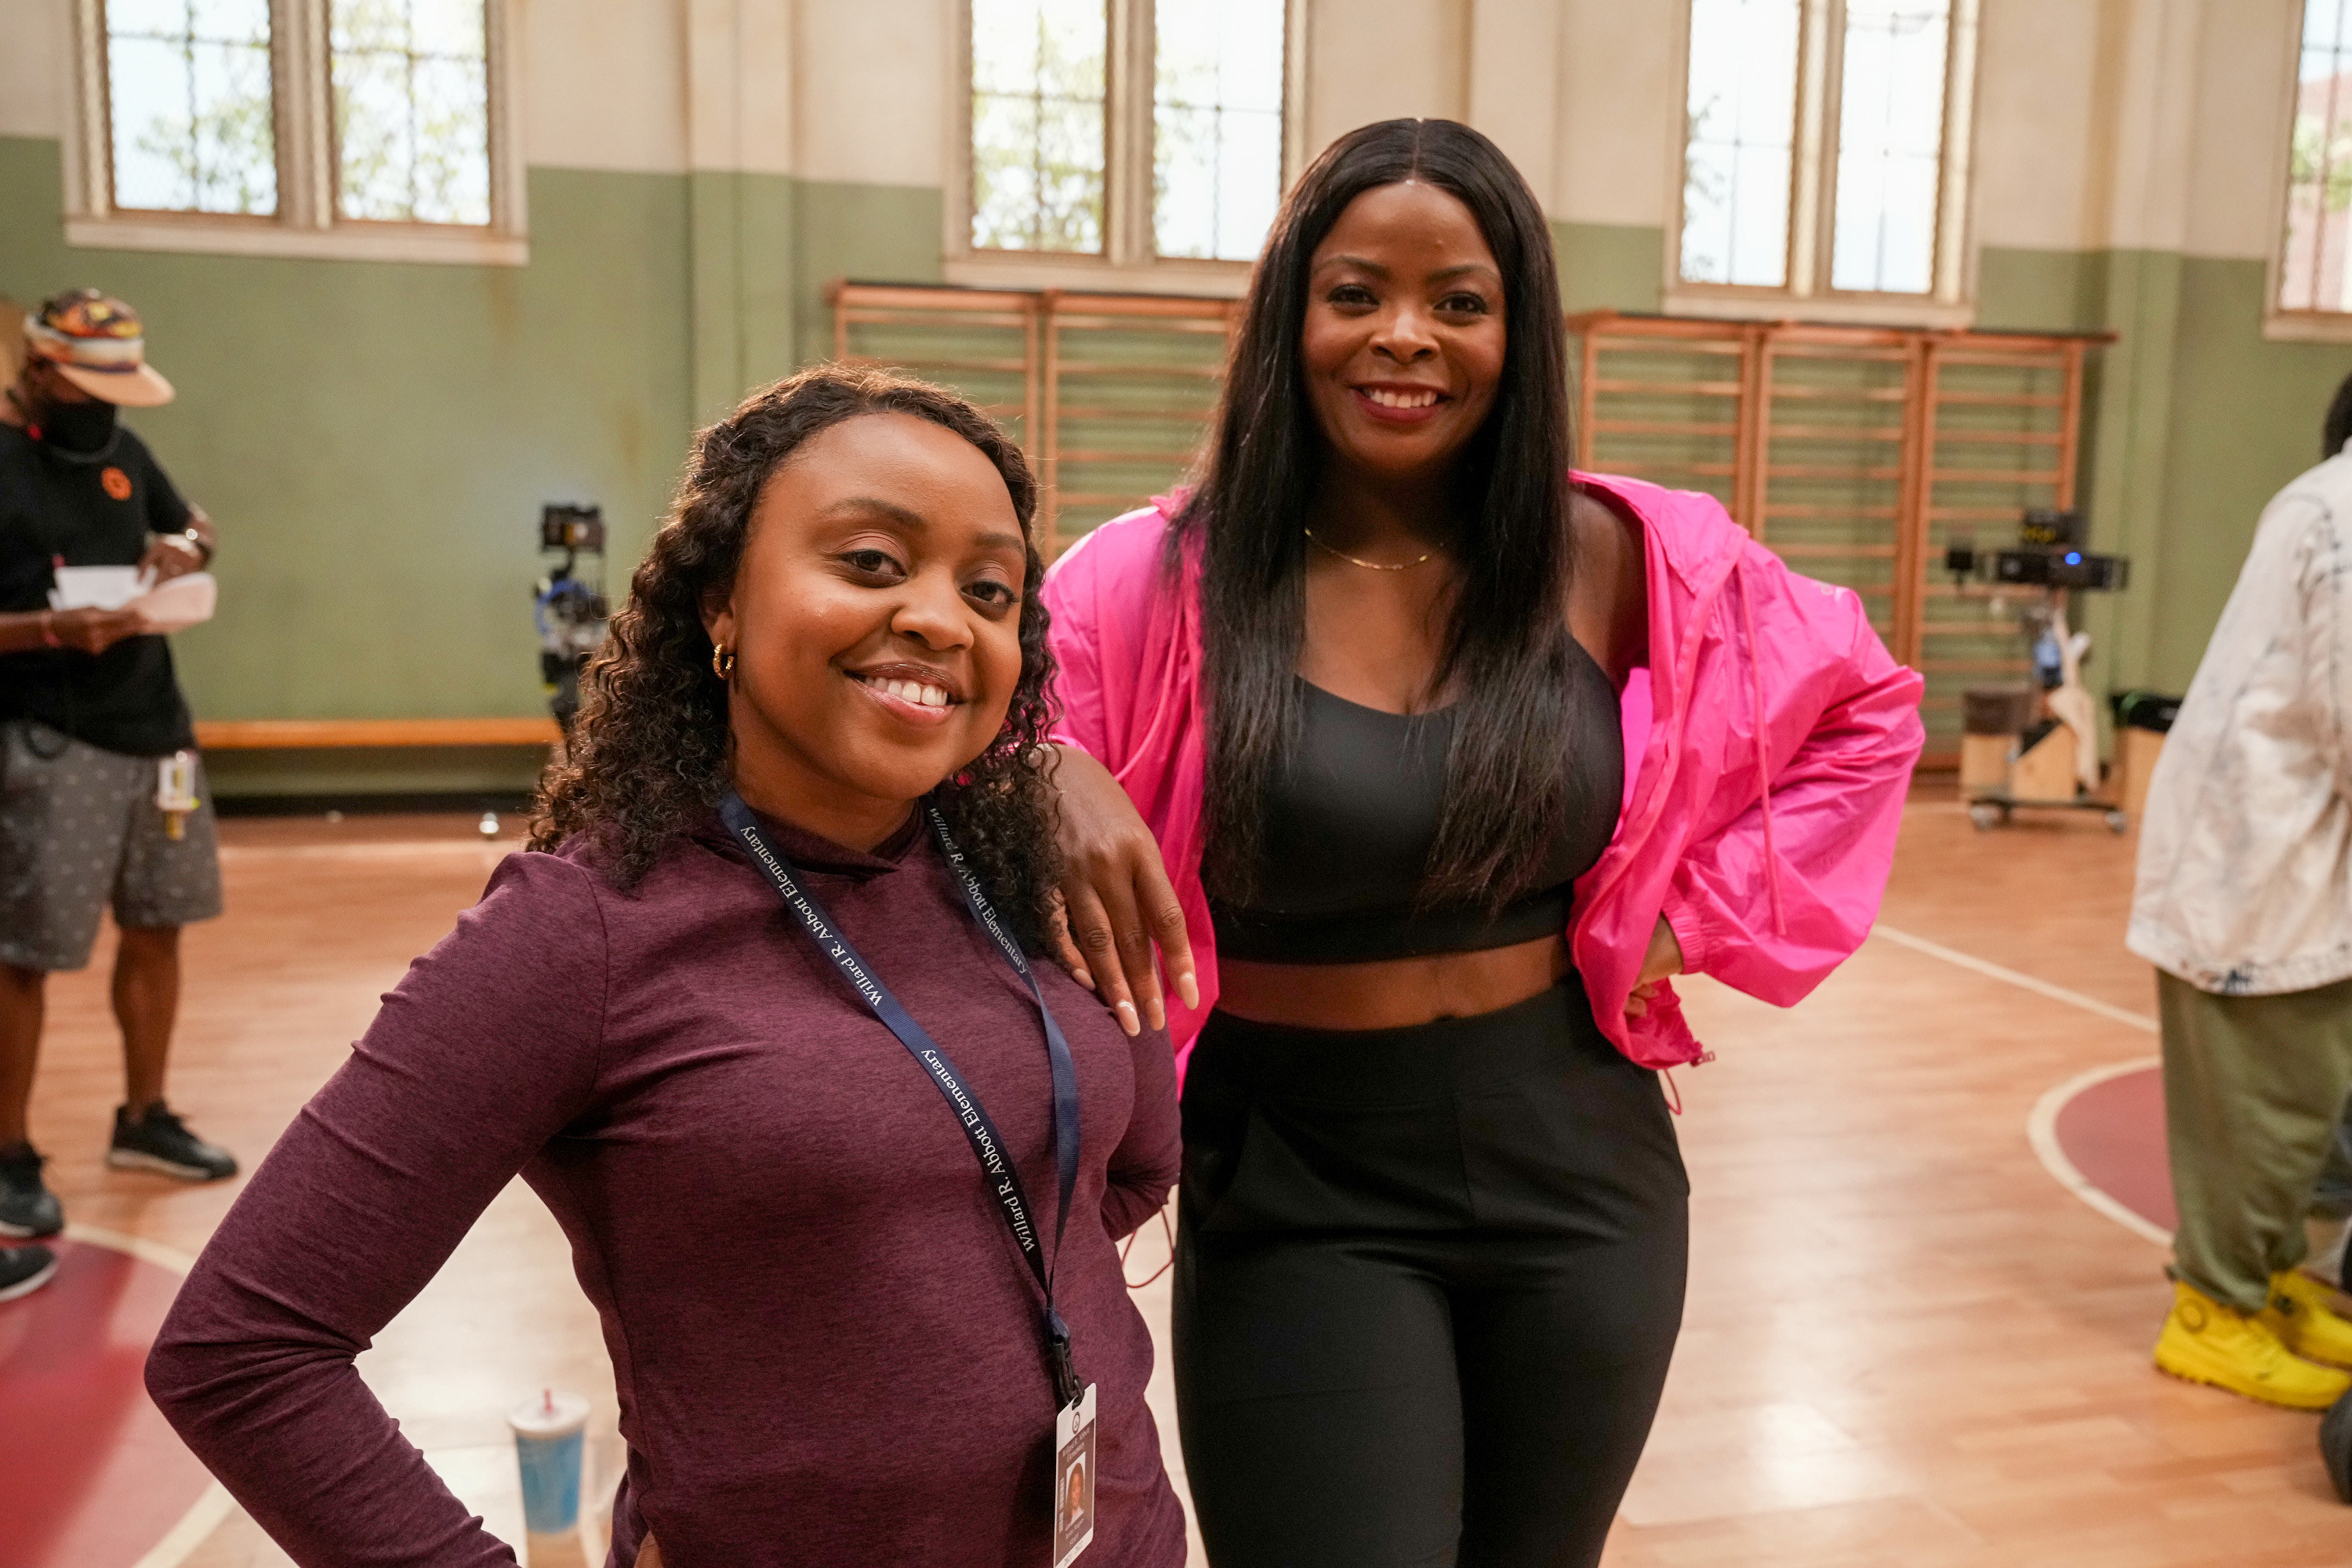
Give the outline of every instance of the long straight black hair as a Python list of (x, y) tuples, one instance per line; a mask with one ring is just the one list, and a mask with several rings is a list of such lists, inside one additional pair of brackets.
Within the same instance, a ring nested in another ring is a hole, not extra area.
[(1204, 674), (1209, 707), (1209, 882), (1227, 898), (1248, 895), (1260, 846), (1261, 799), (1271, 773), (1301, 728), (1302, 700), (1295, 677), (1302, 638), (1308, 501), (1324, 444), (1305, 386), (1301, 348), (1312, 255), (1351, 201), (1370, 189), (1416, 179), (1454, 195), (1470, 210), (1502, 273), (1507, 350), (1493, 408), (1460, 458), (1454, 477), (1457, 595), (1433, 689), (1459, 691), (1438, 829), (1416, 900), (1500, 904), (1528, 889), (1569, 813), (1600, 805), (1565, 798), (1574, 785), (1568, 757), (1570, 416), (1558, 275), (1549, 226), (1524, 179), (1493, 142), (1469, 127), (1444, 120), (1389, 120), (1349, 132), (1318, 156), (1284, 201), (1255, 273), (1242, 325), (1233, 342), (1223, 395), (1193, 492), (1176, 519), (1171, 551), (1202, 550)]

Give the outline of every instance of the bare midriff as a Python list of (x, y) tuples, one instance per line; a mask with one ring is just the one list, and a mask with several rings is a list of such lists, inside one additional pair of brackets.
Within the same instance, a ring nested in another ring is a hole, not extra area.
[(1515, 945), (1486, 950), (1359, 963), (1303, 964), (1228, 959), (1220, 961), (1217, 1010), (1255, 1023), (1338, 1031), (1405, 1027), (1501, 1010), (1544, 992), (1570, 972), (1569, 947), (1561, 938), (1541, 938)]

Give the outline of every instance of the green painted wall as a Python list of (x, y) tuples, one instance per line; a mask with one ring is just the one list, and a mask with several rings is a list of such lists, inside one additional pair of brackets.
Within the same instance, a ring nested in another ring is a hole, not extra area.
[[(184, 684), (204, 719), (516, 715), (543, 711), (530, 617), (539, 505), (558, 499), (601, 501), (612, 532), (611, 582), (617, 592), (659, 521), (692, 431), (759, 384), (830, 349), (824, 283), (837, 275), (935, 281), (940, 266), (939, 193), (821, 184), (750, 174), (654, 175), (536, 168), (530, 172), (530, 263), (516, 268), (289, 260), (68, 247), (58, 221), (26, 218), (63, 210), (58, 143), (0, 137), (0, 292), (27, 304), (60, 288), (89, 282), (132, 300), (146, 319), (154, 357), (181, 392), (174, 405), (132, 417), (185, 492), (223, 528), (221, 617), (173, 639)], [(213, 773), (223, 794), (522, 788), (537, 759), (521, 751), (217, 755)]]
[(2267, 266), (2260, 260), (2199, 258), (2153, 251), (2066, 252), (1987, 249), (1979, 260), (1979, 323), (1987, 328), (2112, 330), (2118, 341), (2094, 356), (2088, 382), (2084, 500), (2098, 546), (2133, 556), (2134, 585), (2125, 594), (2096, 599), (2087, 623), (2101, 644), (2093, 684), (2185, 689), (2234, 584), (2263, 507), (2280, 487), (2318, 460), (2322, 416), (2336, 385), (2352, 368), (2352, 345), (2265, 341), (2261, 333)]
[[(24, 302), (87, 281), (132, 300), (181, 399), (132, 421), (224, 530), (222, 617), (174, 639), (186, 687), (201, 716), (216, 719), (514, 715), (541, 710), (529, 610), (538, 506), (551, 499), (601, 501), (612, 526), (616, 592), (659, 519), (693, 429), (722, 414), (748, 389), (832, 352), (827, 286), (837, 278), (936, 282), (941, 274), (942, 193), (725, 173), (661, 175), (535, 169), (530, 174), (530, 263), (521, 268), (305, 261), (67, 247), (59, 222), (23, 219), (62, 210), (58, 144), (0, 137), (0, 292)], [(2114, 330), (2120, 341), (2094, 357), (2088, 390), (2084, 496), (2098, 544), (2135, 557), (2133, 590), (2092, 602), (2095, 685), (2185, 686), (2227, 595), (2263, 501), (2315, 458), (2317, 423), (2352, 346), (2265, 342), (2260, 335), (2263, 265), (2153, 253), (1995, 249), (1979, 256), (1979, 324), (1992, 330)], [(225, 794), (525, 787), (536, 759), (519, 751), (218, 755), (215, 780)], [(1655, 227), (1555, 223), (1565, 306), (1655, 311), (1661, 305), (1664, 235)]]
[(1570, 313), (1609, 307), (1624, 311), (1655, 313), (1663, 308), (1664, 231), (1654, 227), (1553, 222), (1552, 226), (1564, 308)]

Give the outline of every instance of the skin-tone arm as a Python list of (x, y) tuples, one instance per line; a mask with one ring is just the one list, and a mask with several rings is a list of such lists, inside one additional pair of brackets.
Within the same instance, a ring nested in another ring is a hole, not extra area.
[(158, 584), (205, 568), (217, 546), (217, 531), (209, 517), (199, 508), (191, 505), (188, 528), (196, 536), (193, 541), (184, 534), (159, 534), (152, 537), (138, 565)]
[(1097, 990), (1131, 1035), (1139, 1031), (1138, 1014), (1154, 1028), (1165, 1028), (1165, 1004), (1153, 949), (1188, 1007), (1199, 1005), (1198, 986), (1186, 923), (1156, 841), (1122, 787), (1101, 763), (1077, 747), (1059, 746), (1053, 777), (1059, 795), (1065, 923), (1063, 960), (1078, 984)]
[(56, 647), (72, 648), (89, 655), (100, 654), (116, 643), (139, 633), (142, 619), (137, 613), (127, 609), (105, 610), (84, 608), (62, 611), (43, 611), (0, 614), (0, 653), (14, 653)]

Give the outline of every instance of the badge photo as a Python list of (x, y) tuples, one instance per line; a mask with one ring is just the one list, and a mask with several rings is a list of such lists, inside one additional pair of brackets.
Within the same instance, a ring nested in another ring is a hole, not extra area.
[(1096, 1386), (1089, 1383), (1077, 1401), (1058, 1411), (1055, 1425), (1055, 1462), (1054, 1475), (1054, 1548), (1051, 1568), (1066, 1568), (1090, 1544), (1094, 1531), (1097, 1449)]

